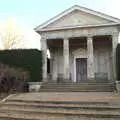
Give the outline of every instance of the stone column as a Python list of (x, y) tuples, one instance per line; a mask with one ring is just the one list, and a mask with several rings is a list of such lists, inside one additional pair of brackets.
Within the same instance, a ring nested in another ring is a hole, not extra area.
[(52, 74), (53, 76), (53, 65), (54, 61), (53, 56), (54, 58), (53, 53), (53, 49), (52, 48), (48, 49), (50, 50), (50, 79), (52, 83), (53, 78)]
[(64, 78), (65, 82), (68, 82), (69, 80), (69, 39), (64, 39), (63, 42), (63, 50), (64, 64), (64, 72), (63, 70), (64, 74)]
[(88, 80), (94, 80), (94, 61), (93, 48), (93, 40), (91, 36), (88, 36), (87, 39), (87, 57), (88, 55), (87, 64), (87, 74)]
[(113, 80), (115, 81), (117, 78), (116, 63), (116, 49), (117, 47), (119, 34), (117, 33), (116, 33), (112, 35), (112, 57), (113, 71)]
[(57, 63), (58, 59), (57, 61), (57, 55), (58, 57), (57, 52), (58, 52), (57, 49), (54, 49), (53, 56), (53, 73), (52, 74), (53, 82), (57, 82), (57, 76), (58, 78), (57, 73), (57, 65), (58, 67)]
[(41, 37), (41, 43), (42, 57), (42, 63), (43, 67), (42, 65), (42, 70), (43, 74), (42, 72), (43, 82), (47, 82), (47, 40), (45, 38)]

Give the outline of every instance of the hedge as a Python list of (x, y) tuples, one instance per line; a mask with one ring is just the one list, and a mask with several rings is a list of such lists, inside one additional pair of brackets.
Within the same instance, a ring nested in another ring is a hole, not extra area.
[(21, 68), (27, 71), (28, 71), (28, 72), (30, 76), (30, 80), (28, 81), (34, 82), (41, 81), (42, 79), (42, 52), (36, 49), (17, 49), (13, 50), (4, 50), (0, 51), (0, 62), (4, 64), (11, 66), (9, 67), (14, 67)]
[(120, 80), (120, 44), (118, 44), (116, 51), (116, 66), (117, 76), (117, 80)]

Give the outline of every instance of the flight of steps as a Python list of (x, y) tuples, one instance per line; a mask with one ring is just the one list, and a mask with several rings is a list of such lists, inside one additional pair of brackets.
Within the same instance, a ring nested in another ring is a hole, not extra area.
[(113, 83), (78, 83), (80, 84), (76, 83), (43, 83), (41, 86), (40, 92), (111, 92), (115, 90), (115, 87)]
[(120, 105), (110, 104), (108, 102), (90, 101), (85, 102), (79, 101), (78, 102), (74, 101), (37, 101), (19, 100), (15, 99), (13, 100), (8, 100), (3, 104), (0, 107), (0, 120), (8, 120), (4, 118), (9, 118), (9, 120), (62, 120), (60, 119), (65, 120), (120, 120)]

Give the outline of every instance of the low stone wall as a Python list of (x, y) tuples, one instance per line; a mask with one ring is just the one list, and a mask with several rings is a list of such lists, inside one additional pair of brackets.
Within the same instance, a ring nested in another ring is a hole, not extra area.
[(120, 92), (120, 81), (116, 81), (116, 89), (119, 94)]
[(40, 89), (42, 82), (30, 82), (28, 83), (29, 85), (29, 92), (39, 92), (40, 90)]

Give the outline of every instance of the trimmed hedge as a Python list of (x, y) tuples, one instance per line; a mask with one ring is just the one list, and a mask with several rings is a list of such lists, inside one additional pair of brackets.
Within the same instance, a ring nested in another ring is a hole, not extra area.
[(120, 44), (118, 44), (116, 51), (116, 68), (117, 70), (116, 69), (117, 73), (117, 80), (120, 80)]
[(21, 68), (27, 71), (28, 71), (28, 72), (30, 76), (30, 81), (33, 82), (41, 81), (42, 79), (42, 52), (36, 49), (16, 49), (14, 50), (4, 50), (0, 51), (0, 62), (4, 64), (9, 65), (11, 67), (16, 67)]

